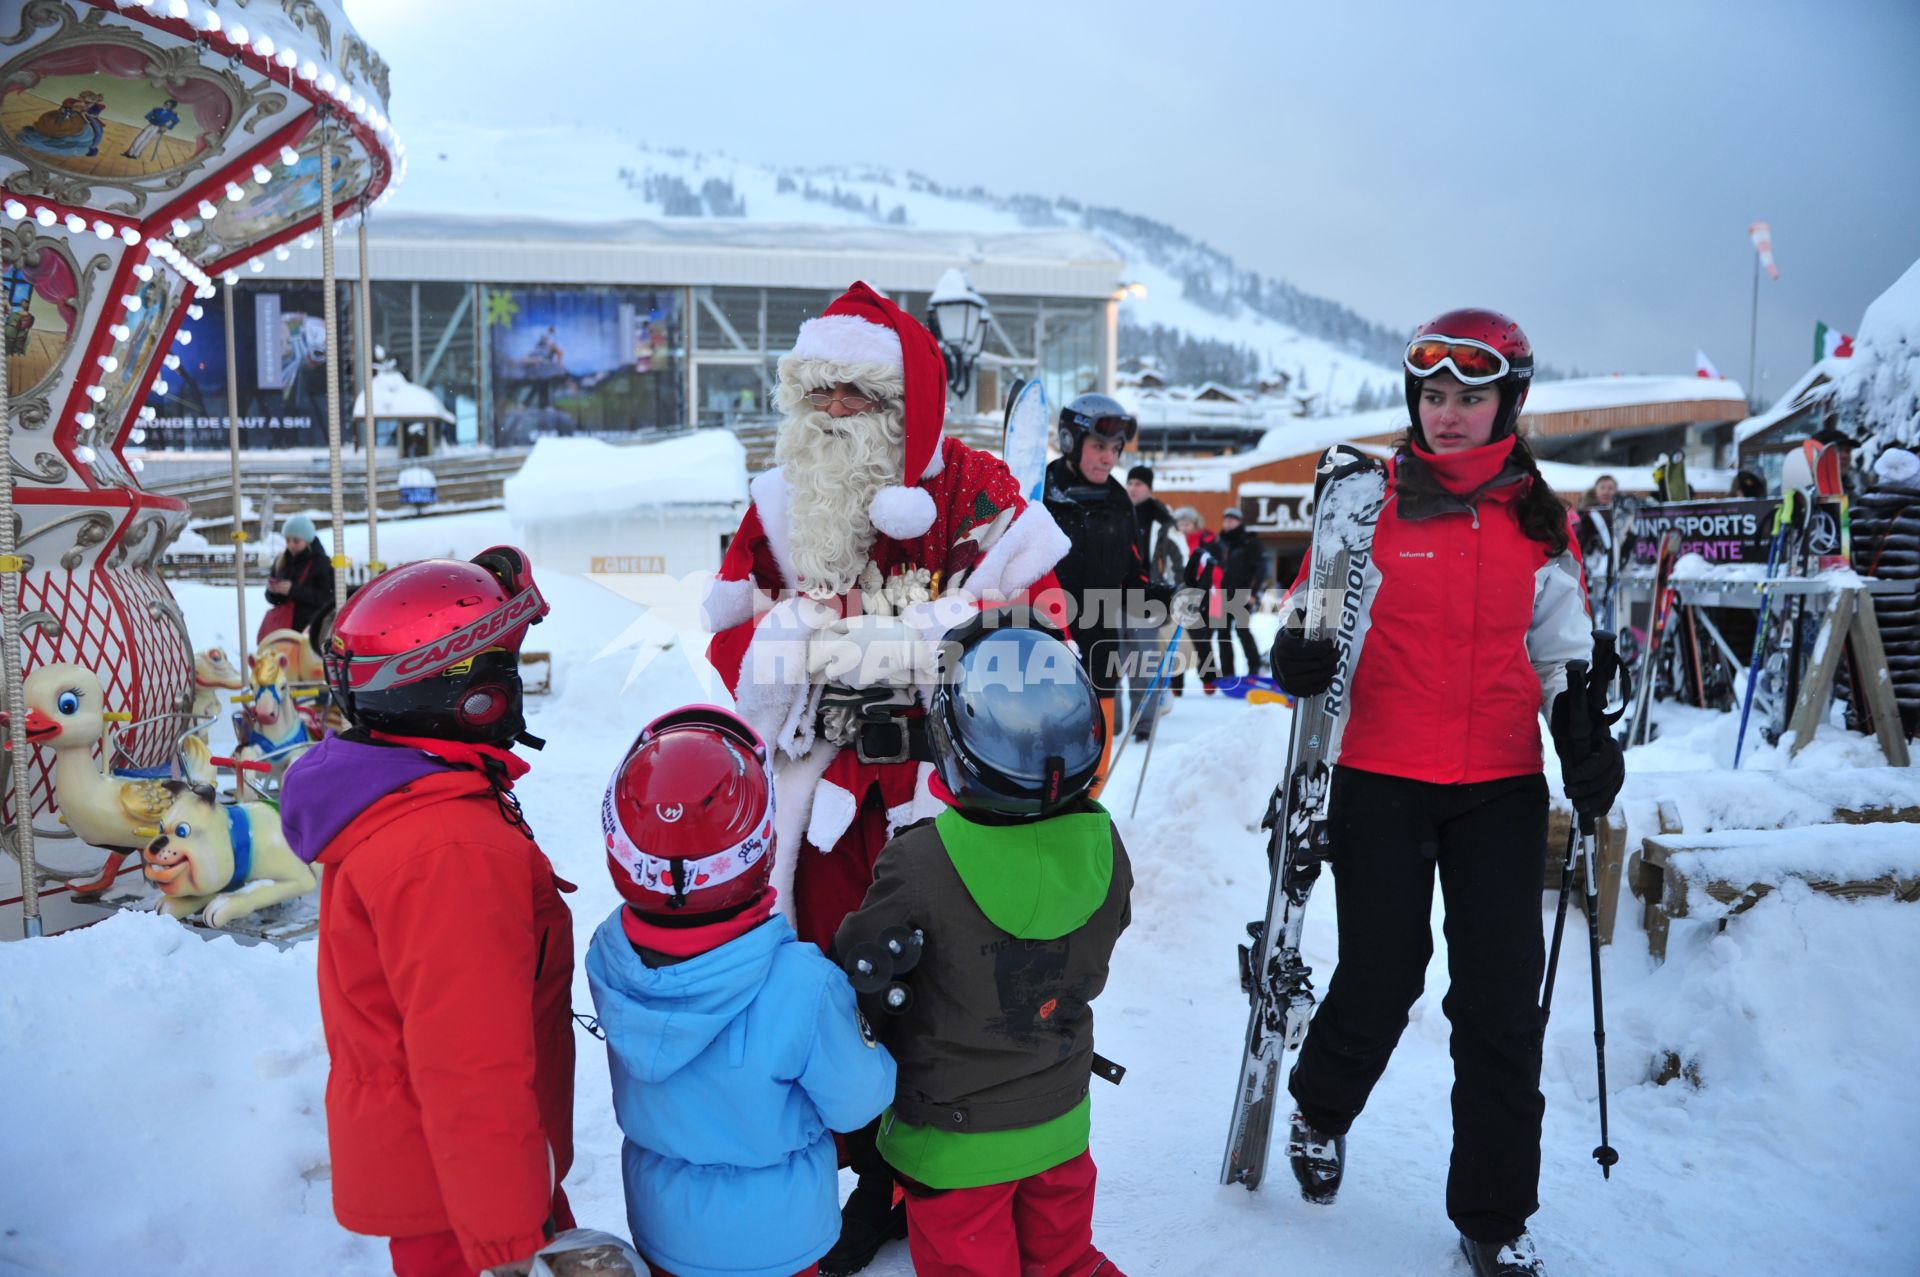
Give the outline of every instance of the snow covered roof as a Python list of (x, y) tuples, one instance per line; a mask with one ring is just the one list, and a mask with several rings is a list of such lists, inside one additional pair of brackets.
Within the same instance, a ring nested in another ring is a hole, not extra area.
[(737, 511), (747, 503), (746, 453), (737, 436), (727, 430), (705, 430), (659, 443), (621, 446), (590, 438), (544, 437), (538, 440), (520, 471), (505, 481), (504, 492), (507, 513), (516, 526), (675, 507), (722, 507)]
[[(465, 213), (377, 213), (368, 220), (369, 254), (375, 278), (542, 284), (736, 285), (840, 290), (859, 277), (891, 291), (930, 292), (945, 272), (962, 262), (981, 293), (1108, 300), (1120, 283), (1124, 262), (1105, 241), (1083, 231), (1068, 229), (997, 231), (928, 230), (897, 226), (808, 224), (724, 219), (599, 220)], [(320, 276), (318, 246), (265, 262), (265, 278), (304, 279)], [(358, 274), (357, 245), (343, 237), (336, 247), (337, 269), (342, 278)]]
[[(452, 424), (457, 420), (432, 391), (413, 383), (397, 370), (389, 368), (376, 372), (372, 379), (375, 418), (409, 420), (435, 419)], [(361, 418), (365, 411), (365, 393), (356, 393), (352, 411), (352, 417)]]
[(1745, 392), (1739, 384), (1728, 379), (1670, 375), (1639, 375), (1578, 378), (1537, 382), (1531, 388), (1523, 416), (1531, 416), (1658, 403), (1712, 402), (1745, 402)]
[(1839, 399), (1847, 405), (1849, 420), (1879, 444), (1897, 443), (1910, 447), (1920, 442), (1920, 262), (1916, 262), (1884, 293), (1865, 310), (1854, 344), (1854, 354), (1836, 373)]
[(1774, 404), (1763, 412), (1746, 418), (1735, 426), (1733, 438), (1736, 445), (1757, 433), (1796, 414), (1813, 402), (1825, 399), (1833, 393), (1828, 387), (1840, 372), (1843, 365), (1852, 363), (1851, 359), (1843, 360), (1829, 357), (1817, 362), (1798, 378)]

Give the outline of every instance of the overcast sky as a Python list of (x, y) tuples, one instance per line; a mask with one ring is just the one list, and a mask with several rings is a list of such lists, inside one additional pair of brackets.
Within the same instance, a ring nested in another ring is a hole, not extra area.
[(1521, 320), (1546, 362), (1587, 371), (1689, 371), (1698, 346), (1729, 376), (1746, 379), (1753, 252), (1745, 230), (1756, 218), (1771, 221), (1781, 281), (1760, 280), (1760, 383), (1775, 395), (1808, 365), (1815, 319), (1852, 331), (1866, 305), (1920, 255), (1920, 4), (1912, 0), (1780, 0), (1553, 3), (1165, 3), (968, 0), (964, 3), (584, 0), (535, 7), (520, 0), (350, 0), (355, 23), (393, 65), (393, 116), (402, 133), (444, 119), (486, 124), (594, 122), (654, 145), (724, 150), (743, 159), (792, 164), (877, 163), (1005, 193), (1065, 194), (1160, 219), (1254, 267), (1401, 328), (1456, 304), (1494, 305)]

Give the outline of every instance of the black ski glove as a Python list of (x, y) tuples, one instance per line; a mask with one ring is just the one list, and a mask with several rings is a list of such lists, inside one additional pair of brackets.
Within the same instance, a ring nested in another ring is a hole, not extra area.
[(1620, 745), (1603, 725), (1593, 728), (1582, 737), (1571, 728), (1572, 698), (1579, 693), (1563, 691), (1555, 699), (1549, 719), (1550, 729), (1561, 764), (1564, 791), (1579, 817), (1596, 820), (1610, 809), (1624, 782), (1624, 758)]
[(1337, 670), (1338, 658), (1334, 640), (1323, 638), (1306, 638), (1301, 632), (1282, 626), (1271, 652), (1271, 664), (1275, 679), (1285, 691), (1298, 698), (1319, 695), (1329, 687)]

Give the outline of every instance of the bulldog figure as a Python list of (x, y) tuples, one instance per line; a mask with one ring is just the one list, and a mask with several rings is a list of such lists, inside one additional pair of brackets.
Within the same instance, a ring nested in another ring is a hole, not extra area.
[(315, 890), (318, 881), (314, 871), (291, 852), (282, 833), (277, 808), (267, 803), (219, 804), (211, 787), (187, 782), (163, 782), (173, 798), (161, 822), (160, 832), (141, 852), (145, 877), (166, 896), (158, 908), (172, 917), (184, 919), (200, 912), (206, 925), (220, 929), (259, 910)]

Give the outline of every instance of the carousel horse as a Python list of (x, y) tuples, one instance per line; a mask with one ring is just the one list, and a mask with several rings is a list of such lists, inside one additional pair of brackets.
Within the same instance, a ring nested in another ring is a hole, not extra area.
[(163, 913), (182, 920), (199, 913), (207, 927), (222, 928), (261, 909), (313, 891), (318, 884), (314, 870), (294, 856), (283, 835), (277, 805), (261, 802), (220, 805), (211, 786), (179, 781), (162, 782), (171, 801), (161, 817), (159, 831), (141, 851), (144, 875), (166, 897), (156, 906)]
[[(298, 692), (312, 689), (324, 692), (326, 685), (325, 666), (304, 632), (292, 629), (281, 629), (267, 632), (257, 643), (257, 652), (274, 651), (281, 659), (282, 670)], [(322, 739), (327, 730), (344, 731), (347, 725), (337, 709), (331, 706), (329, 696), (296, 696), (297, 709), (306, 720), (313, 739)]]
[(244, 679), (222, 648), (215, 647), (195, 654), (194, 663), (195, 696), (192, 707), (192, 714), (197, 723), (209, 721), (218, 716), (222, 701), (221, 690), (233, 691), (244, 688)]
[[(26, 706), (25, 735), (29, 744), (54, 750), (53, 789), (60, 818), (80, 840), (110, 852), (102, 877), (91, 882), (73, 884), (75, 895), (94, 894), (113, 884), (125, 855), (147, 845), (172, 800), (159, 777), (110, 773), (94, 758), (94, 748), (104, 739), (109, 721), (126, 721), (127, 715), (106, 710), (101, 682), (92, 671), (74, 664), (49, 664), (33, 671), (21, 687)], [(180, 743), (185, 772), (195, 779), (210, 783), (214, 774), (206, 741), (191, 735)]]
[(252, 690), (239, 698), (244, 706), (235, 716), (236, 758), (268, 763), (276, 776), (307, 746), (325, 733), (316, 730), (297, 704), (298, 693), (288, 675), (288, 657), (278, 648), (263, 646), (255, 654), (252, 665)]

